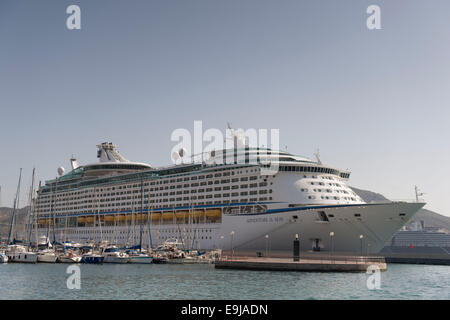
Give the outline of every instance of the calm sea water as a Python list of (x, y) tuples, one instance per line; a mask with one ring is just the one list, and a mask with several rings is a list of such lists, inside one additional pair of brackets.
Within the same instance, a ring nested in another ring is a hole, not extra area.
[(381, 273), (381, 288), (377, 290), (368, 290), (366, 283), (369, 275), (362, 273), (317, 273), (216, 270), (213, 265), (80, 265), (81, 277), (81, 289), (68, 289), (66, 283), (69, 276), (66, 272), (68, 265), (62, 264), (0, 264), (0, 299), (269, 299), (441, 299), (450, 299), (450, 266), (435, 266), (390, 264), (386, 272)]

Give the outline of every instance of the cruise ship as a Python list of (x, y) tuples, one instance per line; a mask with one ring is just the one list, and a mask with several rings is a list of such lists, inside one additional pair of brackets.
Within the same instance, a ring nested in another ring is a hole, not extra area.
[[(253, 255), (270, 250), (271, 254), (292, 254), (293, 240), (298, 236), (302, 251), (317, 251), (351, 253), (378, 253), (390, 239), (424, 204), (412, 202), (365, 203), (347, 184), (351, 172), (322, 164), (318, 157), (314, 160), (287, 152), (255, 147), (243, 146), (209, 152), (208, 160), (177, 164), (156, 168), (146, 163), (132, 162), (124, 158), (112, 143), (103, 143), (97, 146), (98, 163), (81, 165), (72, 157), (71, 161), (72, 171), (65, 173), (61, 167), (58, 178), (47, 181), (38, 191), (33, 210), (39, 236), (48, 236), (51, 241), (61, 242), (68, 240), (82, 243), (107, 241), (118, 246), (137, 246), (154, 248), (168, 240), (178, 242), (185, 249), (215, 249), (230, 250)], [(267, 167), (275, 164), (277, 170), (267, 174)], [(230, 155), (234, 161), (221, 161)]]

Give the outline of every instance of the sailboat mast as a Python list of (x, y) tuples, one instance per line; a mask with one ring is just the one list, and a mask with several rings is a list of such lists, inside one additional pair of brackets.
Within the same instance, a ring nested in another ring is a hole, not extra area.
[[(150, 212), (149, 218), (150, 222), (148, 226), (149, 238), (150, 248), (153, 249), (153, 246), (151, 232), (153, 224), (153, 213), (154, 215), (153, 208), (151, 193), (150, 191), (148, 194), (148, 204)], [(159, 239), (159, 235), (158, 238)], [(159, 240), (157, 241), (159, 242)]]
[(139, 218), (140, 216), (140, 238), (139, 242), (140, 248), (140, 253), (142, 250), (142, 244), (143, 226), (143, 215), (144, 193), (144, 186), (143, 179), (141, 176), (141, 208)]
[(31, 243), (32, 223), (32, 214), (34, 210), (33, 199), (34, 190), (35, 176), (35, 168), (33, 168), (32, 175), (32, 180), (30, 188), (29, 199), (28, 220), (26, 232), (25, 239), (27, 243), (29, 242)]
[(37, 211), (35, 217), (35, 230), (36, 244), (36, 248), (40, 247), (39, 246), (39, 242), (38, 240), (39, 236), (38, 227), (38, 223), (40, 207), (41, 186), (41, 181), (39, 181), (39, 185), (37, 203)]
[(54, 201), (52, 202), (53, 218), (53, 224), (52, 228), (53, 234), (53, 244), (56, 244), (56, 235), (55, 231), (56, 217), (56, 212), (57, 196), (58, 182), (58, 178), (56, 177), (55, 187), (54, 196)]
[(12, 236), (14, 232), (15, 218), (16, 209), (19, 204), (20, 187), (22, 171), (22, 168), (20, 168), (19, 180), (17, 188), (16, 195), (14, 201), (13, 212), (11, 218), (9, 231), (8, 236), (8, 245), (11, 241), (11, 236)]
[[(97, 220), (99, 225), (100, 235), (100, 243), (103, 242), (102, 226), (101, 225), (102, 222), (100, 218), (100, 206), (99, 201), (97, 197), (96, 188), (94, 188), (94, 198), (96, 202), (97, 210)], [(94, 226), (95, 228), (95, 224), (94, 222)]]
[[(65, 222), (64, 237), (64, 242), (68, 241), (67, 240), (67, 232), (68, 220), (68, 216), (66, 213)], [(70, 195), (70, 184), (68, 187), (68, 192)]]

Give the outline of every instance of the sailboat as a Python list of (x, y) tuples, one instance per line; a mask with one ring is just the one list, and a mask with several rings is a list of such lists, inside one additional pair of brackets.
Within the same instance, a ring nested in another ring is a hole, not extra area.
[[(51, 248), (48, 238), (44, 236), (41, 237), (41, 241), (39, 241), (38, 220), (39, 213), (40, 207), (40, 202), (38, 199), (37, 209), (35, 212), (34, 221), (34, 228), (36, 240), (37, 258), (37, 262), (42, 263), (54, 263), (57, 261), (57, 257), (55, 253)], [(31, 200), (30, 204), (33, 204), (32, 197), (34, 190), (34, 178), (35, 170), (33, 167), (33, 174), (32, 185), (30, 195)], [(41, 186), (41, 182), (39, 182), (38, 197), (40, 200)], [(32, 226), (30, 222), (30, 231), (29, 233), (30, 237), (30, 243), (31, 241)], [(34, 212), (35, 206), (30, 206), (30, 212)]]
[(86, 245), (81, 247), (80, 249), (82, 254), (80, 263), (93, 264), (102, 264), (104, 260), (103, 256), (97, 252), (96, 248), (95, 243), (89, 243)]
[(128, 263), (129, 259), (129, 257), (127, 253), (121, 251), (118, 247), (113, 245), (108, 245), (103, 251), (102, 255), (104, 258), (103, 262), (106, 263)]
[(77, 247), (73, 245), (71, 241), (65, 241), (63, 244), (63, 251), (62, 253), (58, 255), (58, 260), (56, 260), (60, 263), (80, 263), (82, 258), (77, 252), (75, 248)]
[[(153, 258), (149, 255), (148, 254), (143, 252), (142, 249), (143, 227), (143, 198), (144, 194), (143, 187), (143, 183), (141, 180), (141, 214), (139, 215), (140, 219), (140, 235), (139, 245), (133, 248), (126, 251), (128, 255), (128, 261), (129, 263), (140, 264), (148, 264), (152, 263)], [(149, 219), (149, 218), (147, 213), (147, 224)], [(134, 225), (134, 220), (133, 223)]]
[(44, 263), (53, 263), (57, 262), (57, 256), (48, 238), (44, 235), (39, 238), (39, 239), (37, 243), (38, 249), (37, 253), (38, 257), (37, 262)]
[(14, 239), (11, 239), (14, 233), (18, 234), (17, 233), (16, 226), (16, 210), (19, 205), (20, 193), (20, 187), (21, 181), (22, 169), (21, 167), (20, 171), (18, 184), (16, 194), (14, 201), (13, 212), (11, 218), (9, 231), (8, 236), (8, 246), (5, 252), (9, 262), (37, 263), (37, 254), (28, 250), (26, 246), (19, 244), (14, 235)]

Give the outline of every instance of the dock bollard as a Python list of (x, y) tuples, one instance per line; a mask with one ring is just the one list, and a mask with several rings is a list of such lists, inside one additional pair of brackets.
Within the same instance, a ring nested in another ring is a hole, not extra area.
[(293, 243), (293, 260), (294, 262), (298, 262), (299, 261), (300, 253), (300, 246), (298, 234), (296, 234), (296, 237)]

